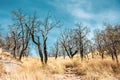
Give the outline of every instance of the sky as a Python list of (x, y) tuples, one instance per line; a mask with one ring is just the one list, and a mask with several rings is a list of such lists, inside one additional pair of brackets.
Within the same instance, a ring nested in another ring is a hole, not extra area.
[(68, 28), (73, 28), (75, 27), (75, 23), (80, 22), (84, 24), (82, 25), (88, 26), (91, 30), (92, 31), (90, 34), (91, 38), (93, 36), (94, 32), (93, 32), (95, 28), (103, 28), (103, 23), (118, 24), (120, 23), (120, 0), (0, 0), (0, 26), (2, 30), (1, 31), (2, 34), (6, 34), (8, 29), (7, 30), (7, 26), (12, 24), (12, 17), (11, 12), (12, 10), (16, 10), (20, 8), (24, 10), (27, 13), (33, 13), (35, 10), (40, 15), (40, 19), (41, 18), (47, 15), (48, 11), (50, 11), (52, 15), (53, 15), (58, 19), (60, 20), (63, 25), (60, 29), (56, 29), (52, 31), (49, 35), (51, 37), (47, 38), (49, 39), (47, 43), (48, 43), (48, 47), (52, 47), (55, 42), (60, 31), (65, 29)]

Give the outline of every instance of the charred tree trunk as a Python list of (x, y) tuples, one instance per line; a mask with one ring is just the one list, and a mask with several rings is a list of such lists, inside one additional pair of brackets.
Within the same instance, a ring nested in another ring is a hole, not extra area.
[(83, 51), (83, 44), (81, 42), (79, 46), (80, 46), (80, 53), (81, 61), (83, 61), (83, 56), (84, 58)]
[(69, 58), (71, 58), (71, 57), (65, 45), (62, 43), (63, 46)]
[(62, 48), (63, 57), (65, 60), (65, 51), (63, 45)]
[(16, 58), (16, 35), (14, 31), (11, 33), (13, 34), (14, 44), (13, 53), (13, 57)]
[(113, 50), (115, 58), (118, 65), (119, 60), (118, 62), (118, 59), (117, 52), (116, 51), (115, 44), (113, 42), (113, 48), (114, 52)]
[(55, 59), (57, 59), (58, 55), (58, 51), (56, 51), (55, 55)]
[(80, 50), (81, 61), (83, 61), (83, 49)]
[(43, 56), (40, 44), (40, 39), (38, 35), (37, 40), (38, 41), (35, 40), (34, 31), (31, 33), (32, 40), (35, 45), (37, 45), (39, 55), (41, 59), (42, 64), (44, 64)]
[(55, 55), (55, 59), (57, 59), (58, 55), (58, 49), (57, 47)]
[(43, 48), (44, 52), (44, 58), (45, 56), (44, 60), (46, 65), (47, 63), (48, 58), (47, 53), (47, 47), (46, 42), (47, 38), (43, 37), (44, 41), (43, 46), (44, 44), (44, 50)]
[(20, 53), (19, 59), (21, 62), (21, 59), (24, 53), (24, 49), (22, 49)]
[(115, 60), (114, 55), (115, 54), (111, 53), (112, 60), (114, 61)]
[(104, 58), (104, 52), (101, 53), (102, 59), (103, 61)]
[(117, 65), (119, 63), (118, 58), (116, 51), (114, 51), (114, 54), (116, 59)]
[(59, 52), (59, 45), (57, 40), (55, 47), (56, 49), (55, 55), (55, 59), (57, 59)]
[(13, 57), (16, 58), (16, 45), (13, 49)]
[(73, 58), (72, 53), (72, 48), (69, 47), (69, 52), (71, 60)]
[(104, 53), (100, 44), (99, 42), (99, 49), (100, 55), (103, 61), (104, 58)]
[(72, 55), (72, 59), (74, 56), (78, 51), (77, 49)]
[(43, 57), (43, 56), (40, 45), (38, 45), (38, 49), (39, 55), (41, 59), (42, 64), (44, 64)]

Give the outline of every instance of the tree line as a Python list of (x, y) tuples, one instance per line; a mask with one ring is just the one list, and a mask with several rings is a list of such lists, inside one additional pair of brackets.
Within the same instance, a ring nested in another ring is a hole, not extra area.
[[(6, 50), (7, 50), (11, 51), (15, 59), (18, 55), (20, 61), (22, 57), (26, 55), (27, 57), (27, 51), (28, 53), (30, 41), (32, 41), (37, 48), (39, 55), (41, 59), (41, 62), (44, 64), (46, 64), (48, 59), (47, 45), (46, 41), (47, 42), (48, 35), (51, 30), (56, 27), (59, 27), (60, 25), (60, 21), (53, 18), (53, 16), (52, 16), (48, 13), (46, 17), (42, 20), (40, 20), (40, 19), (36, 12), (35, 11), (32, 15), (26, 14), (24, 13), (22, 9), (20, 9), (12, 11), (13, 19), (12, 19), (14, 23), (15, 24), (13, 24), (9, 26), (9, 30), (8, 35), (7, 34), (5, 41), (6, 39), (5, 44), (2, 39), (1, 40), (1, 47), (2, 47)], [(2, 44), (4, 43), (4, 45)]]
[(90, 52), (92, 56), (93, 59), (95, 54), (96, 53), (98, 52), (98, 56), (99, 54), (103, 60), (105, 55), (107, 56), (111, 56), (112, 60), (114, 60), (118, 63), (119, 63), (118, 56), (120, 52), (120, 25), (118, 24), (113, 25), (109, 24), (104, 24), (102, 25), (106, 28), (102, 29), (95, 29), (94, 32), (94, 38), (91, 40), (88, 35), (90, 31), (90, 29), (82, 24), (83, 23), (78, 23), (74, 26), (77, 26), (73, 29), (70, 29), (66, 30), (63, 32), (62, 32), (55, 45), (54, 52), (55, 57), (56, 59), (59, 54), (63, 54), (64, 57), (66, 53), (69, 58), (73, 58), (74, 55), (78, 53), (80, 54), (81, 60), (82, 61), (84, 57), (85, 56), (89, 54)]
[[(91, 51), (93, 59), (94, 57), (94, 52), (97, 51), (98, 51), (102, 59), (104, 59), (104, 55), (106, 55), (111, 56), (112, 60), (116, 60), (117, 64), (119, 62), (118, 59), (118, 55), (120, 51), (120, 26), (119, 24), (113, 25), (108, 24), (104, 24), (105, 27), (106, 25), (105, 29), (99, 30), (101, 29), (97, 29), (93, 32), (95, 33), (94, 38), (93, 40), (89, 39), (90, 36), (89, 35), (90, 29), (86, 26), (85, 26), (81, 23), (77, 22), (79, 23), (76, 23), (74, 28), (70, 29), (66, 29), (63, 31), (61, 33), (56, 41), (56, 42), (51, 51), (51, 55), (52, 53), (54, 57), (55, 55), (55, 59), (57, 59), (58, 55), (62, 55), (65, 59), (65, 56), (68, 56), (71, 60), (78, 52), (82, 61), (84, 59), (84, 55), (86, 55), (90, 53)], [(12, 16), (13, 24), (9, 25), (9, 31), (5, 38), (5, 40), (4, 42), (2, 37), (0, 37), (0, 47), (4, 48), (6, 50), (11, 51), (12, 54), (14, 58), (20, 57), (19, 58), (20, 61), (23, 56), (28, 56), (31, 41), (35, 46), (36, 46), (41, 60), (42, 64), (46, 64), (48, 59), (48, 55), (47, 42), (49, 32), (53, 29), (61, 26), (61, 24), (60, 20), (57, 20), (50, 15), (50, 13), (48, 13), (46, 17), (45, 16), (43, 20), (40, 20), (40, 19), (36, 12), (35, 11), (32, 15), (26, 14), (24, 13), (22, 9), (20, 9), (12, 11)]]

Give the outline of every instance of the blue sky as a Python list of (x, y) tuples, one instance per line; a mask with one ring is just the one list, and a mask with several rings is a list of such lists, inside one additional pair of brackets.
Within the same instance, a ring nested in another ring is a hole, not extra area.
[[(12, 24), (12, 17), (10, 12), (13, 10), (21, 8), (27, 13), (31, 13), (35, 11), (37, 11), (41, 18), (45, 16), (46, 16), (47, 12), (50, 11), (51, 11), (51, 15), (52, 14), (63, 23), (63, 26), (61, 28), (62, 30), (68, 27), (73, 28), (75, 23), (78, 22), (82, 22), (83, 24), (83, 25), (87, 26), (92, 30), (94, 30), (96, 27), (101, 28), (102, 28), (103, 21), (104, 22), (112, 24), (120, 23), (120, 0), (0, 0), (0, 23), (4, 30), (2, 30), (3, 35), (5, 32), (6, 34), (7, 26), (11, 24)], [(50, 36), (48, 42), (50, 48), (54, 43), (56, 41), (57, 35), (58, 35), (60, 31), (57, 31), (60, 29), (54, 29), (50, 34)], [(92, 33), (89, 35), (91, 36), (94, 34)]]

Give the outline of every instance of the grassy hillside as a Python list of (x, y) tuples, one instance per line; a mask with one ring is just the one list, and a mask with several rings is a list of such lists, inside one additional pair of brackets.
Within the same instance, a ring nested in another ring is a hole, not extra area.
[[(12, 72), (8, 74), (4, 74), (4, 77), (6, 77), (10, 79), (11, 80), (59, 80), (57, 79), (62, 80), (57, 76), (62, 75), (65, 75), (66, 68), (75, 69), (72, 71), (76, 72), (77, 77), (78, 76), (81, 76), (81, 79), (79, 80), (120, 80), (120, 68), (116, 63), (115, 61), (112, 61), (110, 57), (105, 57), (105, 58), (103, 61), (100, 56), (96, 56), (96, 58), (90, 59), (84, 59), (81, 63), (81, 58), (80, 60), (79, 56), (75, 56), (72, 60), (67, 57), (65, 59), (62, 57), (60, 57), (55, 60), (54, 57), (50, 57), (47, 65), (42, 65), (39, 58), (33, 58), (31, 57), (23, 58), (19, 68), (15, 70), (17, 71), (13, 73)], [(4, 67), (1, 62), (0, 65), (0, 73), (4, 73)], [(57, 74), (59, 75), (55, 76), (53, 75)], [(120, 60), (120, 55), (119, 58)]]

